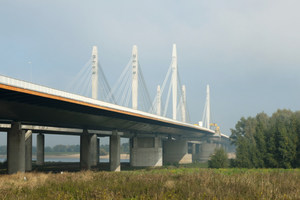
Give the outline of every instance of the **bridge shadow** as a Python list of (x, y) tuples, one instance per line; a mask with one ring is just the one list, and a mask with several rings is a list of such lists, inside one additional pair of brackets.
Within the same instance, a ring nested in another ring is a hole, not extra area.
[[(44, 165), (40, 166), (36, 165), (36, 162), (32, 162), (32, 171), (38, 172), (53, 173), (60, 173), (65, 171), (70, 172), (77, 172), (81, 171), (79, 162), (45, 162)], [(100, 163), (96, 166), (92, 166), (91, 169), (93, 171), (110, 171), (110, 167), (109, 163)], [(121, 170), (130, 171), (134, 170), (138, 170), (148, 168), (146, 167), (134, 167), (130, 166), (130, 163), (121, 163)], [(7, 169), (6, 165), (0, 165), (0, 174), (7, 174)]]
[[(79, 162), (45, 162), (43, 166), (37, 166), (35, 161), (32, 164), (32, 172), (54, 173), (69, 172), (77, 172), (81, 171)], [(158, 169), (159, 168), (169, 169), (180, 168), (208, 168), (208, 163), (206, 162), (198, 162), (194, 163), (186, 164), (170, 163), (163, 165), (165, 166), (155, 167), (134, 167), (130, 166), (130, 163), (121, 163), (121, 171), (125, 171), (144, 170), (153, 170), (154, 168)], [(110, 171), (110, 167), (109, 163), (100, 163), (96, 166), (94, 166), (90, 169), (93, 171)], [(7, 174), (7, 167), (4, 165), (0, 163), (0, 175), (3, 174)]]

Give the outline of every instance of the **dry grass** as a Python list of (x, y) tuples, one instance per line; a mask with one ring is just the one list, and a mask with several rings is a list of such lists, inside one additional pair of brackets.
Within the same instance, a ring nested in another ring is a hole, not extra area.
[[(107, 172), (85, 171), (74, 173), (63, 172), (63, 174), (41, 173), (31, 173), (8, 175), (0, 175), (0, 199), (286, 199), (300, 199), (300, 170), (284, 170), (280, 169), (268, 170), (225, 169), (200, 169), (194, 168), (190, 169), (184, 168), (170, 169), (162, 168), (160, 169), (150, 169), (135, 171), (125, 171), (118, 173)], [(23, 180), (26, 176), (26, 181)]]

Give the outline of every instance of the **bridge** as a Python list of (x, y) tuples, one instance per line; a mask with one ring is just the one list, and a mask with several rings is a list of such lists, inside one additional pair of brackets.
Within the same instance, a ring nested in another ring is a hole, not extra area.
[[(229, 141), (227, 136), (211, 129), (210, 116), (210, 107), (209, 86), (207, 86), (207, 97), (202, 121), (197, 125), (189, 123), (189, 116), (186, 101), (185, 86), (181, 82), (178, 71), (176, 45), (173, 44), (172, 61), (162, 86), (157, 88), (157, 94), (152, 103), (150, 99), (138, 60), (137, 46), (133, 46), (132, 57), (115, 86), (111, 89), (106, 79), (98, 59), (97, 47), (93, 46), (92, 57), (71, 83), (77, 91), (79, 90), (85, 94), (75, 94), (76, 92), (67, 92), (0, 75), (0, 130), (7, 132), (7, 157), (9, 174), (32, 170), (32, 134), (37, 132), (37, 165), (44, 165), (44, 152), (45, 134), (76, 135), (80, 136), (80, 163), (81, 169), (89, 169), (99, 163), (99, 137), (110, 136), (110, 171), (120, 171), (120, 137), (130, 138), (130, 165), (135, 166), (160, 166), (164, 163), (189, 163), (195, 160), (207, 160), (210, 153), (213, 153), (214, 149), (222, 146), (228, 150)], [(162, 104), (162, 97), (168, 78), (170, 82), (166, 103)], [(172, 118), (167, 117), (168, 106), (171, 92), (172, 92)], [(144, 98), (143, 104), (139, 104), (138, 98), (140, 93)], [(131, 108), (128, 106), (131, 101)]]

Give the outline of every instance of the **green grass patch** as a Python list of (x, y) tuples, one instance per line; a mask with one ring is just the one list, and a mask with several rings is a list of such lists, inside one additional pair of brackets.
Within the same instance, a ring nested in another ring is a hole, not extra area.
[[(54, 174), (50, 173), (31, 173), (0, 176), (0, 199), (286, 199), (300, 199), (300, 169), (289, 170), (279, 169), (260, 169), (256, 170), (240, 169), (208, 169), (202, 168), (180, 167), (171, 169), (160, 167), (162, 168), (149, 168), (132, 171), (113, 172), (97, 171), (83, 171), (75, 173), (66, 172)], [(24, 181), (24, 176), (27, 176), (27, 181)]]

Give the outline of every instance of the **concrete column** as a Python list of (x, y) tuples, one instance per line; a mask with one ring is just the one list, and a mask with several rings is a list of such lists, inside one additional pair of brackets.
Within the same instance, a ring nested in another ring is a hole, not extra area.
[(154, 148), (161, 148), (161, 139), (158, 137), (154, 137)]
[(131, 154), (130, 155), (131, 163), (130, 161), (131, 166), (141, 166), (145, 167), (150, 166), (162, 166), (162, 155), (161, 138), (157, 137), (135, 137), (131, 140), (133, 143), (130, 149)]
[(196, 154), (196, 144), (192, 144), (192, 154)]
[(133, 138), (129, 138), (129, 162), (131, 166), (132, 160), (132, 149), (131, 151), (133, 143)]
[(117, 130), (113, 130), (115, 131), (112, 131), (112, 135), (110, 137), (110, 157), (109, 155), (110, 163), (110, 171), (119, 171), (121, 170), (120, 163), (120, 137)]
[(33, 131), (29, 130), (25, 133), (25, 171), (32, 171), (32, 132)]
[(196, 154), (200, 154), (198, 153), (202, 150), (200, 150), (201, 146), (200, 144), (196, 144)]
[(192, 161), (194, 162), (198, 160), (198, 154), (196, 152), (196, 144), (194, 143), (193, 142), (191, 147), (192, 147), (191, 151), (192, 149), (191, 153), (192, 151)]
[[(91, 166), (97, 166), (98, 161), (97, 160), (98, 153), (97, 152), (97, 135), (95, 134), (91, 136), (90, 146), (91, 150), (90, 148), (91, 164)], [(99, 156), (98, 159), (99, 161)]]
[(166, 140), (168, 141), (164, 141), (163, 148), (164, 148), (163, 161), (164, 165), (166, 163), (192, 163), (192, 154), (188, 154), (188, 142), (185, 140)]
[(97, 138), (97, 164), (101, 163), (100, 162), (100, 140), (101, 139)]
[(88, 132), (85, 128), (83, 131), (83, 132), (80, 137), (80, 166), (81, 170), (90, 170), (91, 168), (91, 156), (90, 149), (91, 149), (90, 145), (91, 141), (91, 137), (90, 137)]
[(42, 134), (38, 134), (37, 137), (37, 158), (36, 165), (44, 165), (44, 152), (45, 136)]
[(133, 145), (132, 143), (133, 147), (133, 148), (137, 148), (138, 146), (138, 138), (137, 137), (133, 137)]
[(199, 160), (202, 161), (206, 161), (208, 160), (210, 155), (214, 153), (215, 148), (217, 148), (217, 146), (218, 145), (214, 144), (211, 140), (210, 143), (203, 142), (201, 145), (201, 152), (199, 154)]
[(7, 146), (8, 144), (7, 153), (7, 160), (8, 174), (11, 174), (19, 172), (25, 172), (25, 131), (21, 129), (21, 123), (19, 122), (13, 122), (11, 126), (11, 128), (8, 132), (7, 139)]

